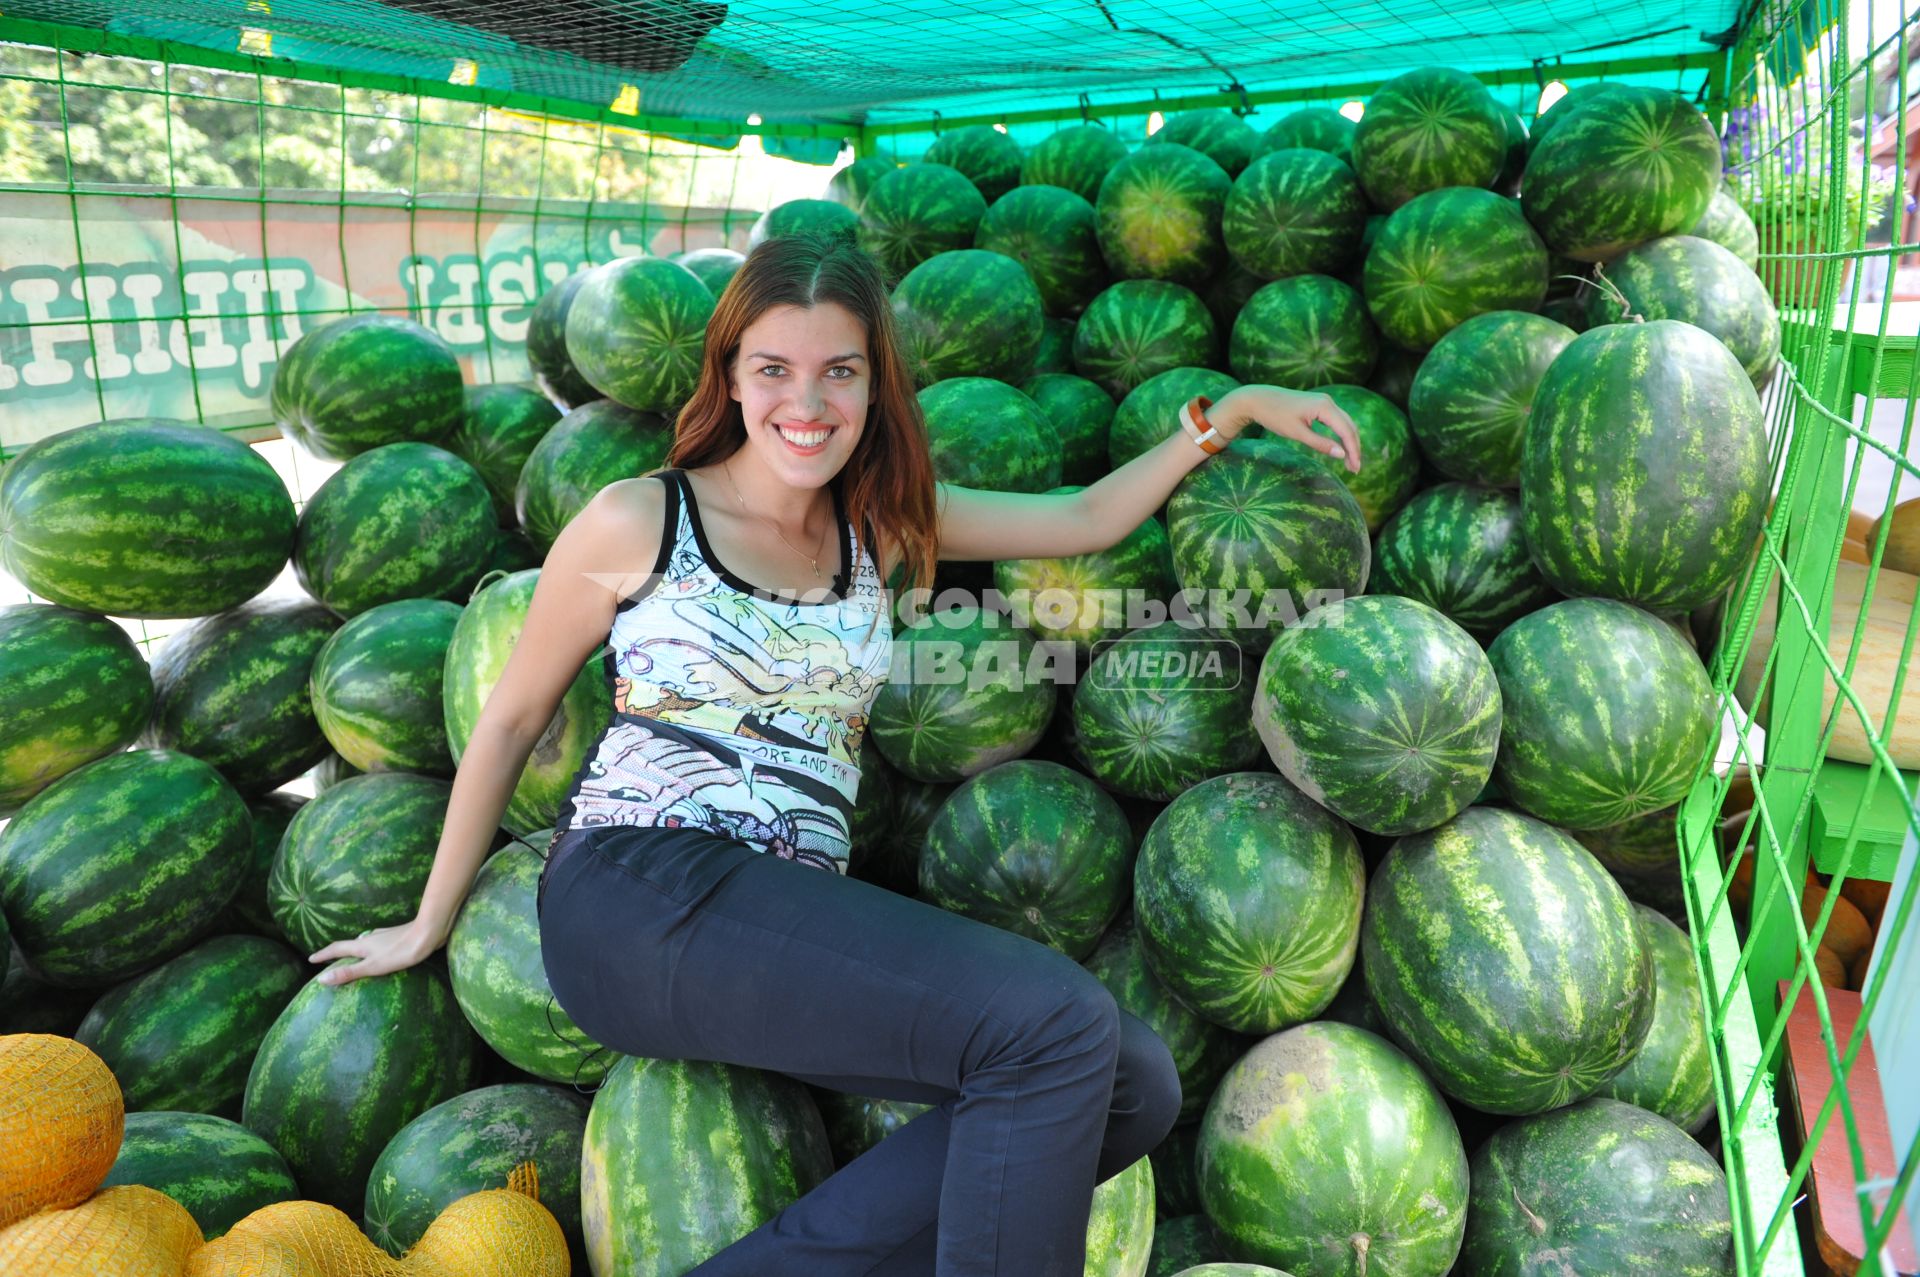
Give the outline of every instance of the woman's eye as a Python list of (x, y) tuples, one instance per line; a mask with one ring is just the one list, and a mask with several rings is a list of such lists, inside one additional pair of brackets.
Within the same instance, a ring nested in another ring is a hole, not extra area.
[(784, 370), (778, 366), (765, 366), (760, 371), (763, 375), (783, 372)]
[(849, 379), (854, 375), (854, 371), (850, 367), (844, 366), (838, 366), (830, 370), (832, 372), (848, 374), (846, 377), (838, 378), (842, 380)]

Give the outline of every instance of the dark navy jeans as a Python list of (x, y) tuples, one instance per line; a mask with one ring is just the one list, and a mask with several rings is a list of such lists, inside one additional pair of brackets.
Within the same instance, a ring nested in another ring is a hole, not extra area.
[(866, 883), (761, 853), (739, 842), (699, 831), (601, 827), (567, 832), (556, 841), (539, 889), (543, 958), (556, 1000), (582, 1031), (614, 1051), (643, 1057), (718, 1061), (780, 1072), (807, 1083), (854, 1094), (935, 1105), (750, 1233), (692, 1270), (689, 1277), (1082, 1277), (1092, 1189), (1155, 1148), (1174, 1124), (1181, 1096), (1168, 1046), (1075, 961), (1039, 943)]

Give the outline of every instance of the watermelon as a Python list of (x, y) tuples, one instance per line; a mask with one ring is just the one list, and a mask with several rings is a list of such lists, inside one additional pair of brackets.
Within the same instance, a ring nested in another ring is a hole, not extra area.
[(1128, 153), (1128, 146), (1109, 128), (1094, 124), (1084, 124), (1058, 130), (1027, 150), (1022, 159), (1020, 183), (1027, 186), (1046, 185), (1068, 189), (1090, 202), (1095, 200), (1106, 176)]
[(1211, 313), (1192, 289), (1159, 280), (1126, 280), (1109, 287), (1093, 300), (1075, 327), (1073, 350), (1074, 371), (1093, 381), (1117, 401), (1153, 376), (1177, 367), (1204, 367), (1216, 363), (1220, 346)]
[(1383, 1037), (1390, 1037), (1390, 1030), (1373, 1006), (1367, 993), (1362, 960), (1356, 954), (1356, 961), (1347, 979), (1322, 1016), (1322, 1020), (1336, 1021), (1365, 1029)]
[(457, 429), (465, 409), (463, 374), (453, 350), (439, 335), (409, 319), (376, 312), (338, 318), (306, 332), (283, 352), (274, 369), (269, 395), (271, 415), (285, 437), (320, 459), (344, 460), (375, 448), (401, 442), (438, 443)]
[(1176, 576), (1184, 590), (1220, 592), (1206, 597), (1207, 623), (1251, 651), (1263, 652), (1280, 629), (1329, 598), (1361, 594), (1365, 590), (1372, 553), (1364, 516), (1351, 492), (1319, 462), (1319, 454), (1284, 439), (1245, 438), (1184, 476), (1168, 502), (1168, 517)]
[(1274, 150), (1250, 164), (1235, 182), (1224, 204), (1222, 233), (1227, 250), (1238, 264), (1256, 276), (1271, 279), (1303, 274), (1332, 274), (1345, 268), (1358, 254), (1368, 213), (1366, 198), (1351, 168), (1331, 154), (1316, 149)]
[[(821, 1116), (802, 1083), (780, 1074), (709, 1062), (628, 1057), (620, 1060), (594, 1098), (584, 1133), (579, 1201), (588, 1257), (594, 1273), (682, 1274), (753, 1230), (825, 1179), (834, 1169)], [(666, 1131), (685, 1131), (685, 1138), (660, 1138)]]
[(1610, 599), (1582, 598), (1561, 601), (1519, 619), (1505, 629), (1488, 650), (1505, 710), (1497, 772), (1503, 790), (1517, 807), (1568, 829), (1597, 829), (1675, 804), (1689, 789), (1702, 758), (1710, 758), (1720, 736), (1720, 706), (1699, 657), (1671, 626), (1641, 610)]
[[(457, 766), (482, 711), (521, 631), (539, 573), (528, 569), (481, 586), (465, 606), (448, 650), (444, 684), (446, 723), (449, 743)], [(560, 806), (595, 739), (612, 718), (612, 699), (599, 654), (593, 654), (567, 688), (551, 720), (533, 748), (506, 807), (502, 822), (509, 831), (522, 836), (555, 825)]]
[(250, 829), (244, 801), (211, 765), (183, 754), (160, 750), (138, 750), (105, 757), (74, 770), (30, 799), (0, 832), (0, 909), (8, 920), (13, 939), (38, 976), (54, 984), (79, 987), (112, 985), (183, 952), (208, 928), (239, 888), (250, 853)]
[(1573, 86), (1565, 91), (1556, 101), (1537, 116), (1529, 133), (1529, 155), (1539, 147), (1550, 133), (1580, 109), (1615, 93), (1625, 86), (1618, 83), (1601, 81)]
[(1573, 294), (1560, 297), (1551, 297), (1539, 306), (1538, 314), (1577, 334), (1586, 329), (1587, 290), (1583, 289)]
[(86, 1015), (97, 991), (61, 987), (44, 980), (28, 968), (18, 945), (11, 947), (4, 980), (0, 980), (0, 1033), (44, 1033), (70, 1037)]
[(920, 873), (920, 895), (930, 903), (1048, 945), (1077, 960), (1087, 956), (1128, 899), (1134, 847), (1127, 819), (1113, 799), (1088, 778), (1059, 764), (1037, 760), (1016, 760), (998, 764), (965, 780), (946, 800), (930, 825)]
[(877, 260), (889, 281), (903, 278), (915, 266), (939, 253), (969, 248), (987, 208), (987, 201), (965, 175), (948, 165), (922, 162), (898, 168), (876, 180), (859, 212), (858, 244)]
[(880, 177), (895, 170), (897, 166), (892, 160), (874, 155), (856, 159), (846, 167), (836, 170), (829, 180), (825, 192), (825, 197), (847, 205), (857, 213), (861, 210), (867, 194)]
[(1121, 1172), (1096, 1186), (1091, 1202), (1085, 1248), (1084, 1277), (1143, 1277), (1150, 1258), (1155, 1224), (1155, 1191), (1151, 1161), (1142, 1156)]
[(1126, 394), (1114, 416), (1108, 439), (1108, 464), (1117, 470), (1181, 431), (1180, 413), (1184, 405), (1198, 395), (1216, 403), (1241, 384), (1233, 376), (1206, 367), (1179, 367), (1155, 374)]
[(823, 1119), (836, 1169), (842, 1167), (872, 1148), (883, 1139), (933, 1107), (928, 1104), (863, 1097), (819, 1087), (808, 1086)]
[(1202, 1213), (1195, 1171), (1200, 1122), (1177, 1124), (1148, 1156), (1155, 1169), (1157, 1214), (1163, 1218)]
[(228, 932), (248, 932), (284, 942), (284, 934), (273, 917), (267, 887), (280, 841), (294, 814), (310, 800), (306, 796), (280, 789), (247, 803), (252, 820), (252, 848), (248, 865), (240, 887), (222, 917), (212, 929), (217, 934)]
[(744, 254), (724, 247), (707, 247), (674, 254), (670, 259), (695, 274), (717, 300), (745, 262)]
[(1424, 352), (1411, 352), (1389, 341), (1381, 341), (1374, 372), (1367, 386), (1406, 412), (1409, 407), (1411, 387), (1426, 356)]
[(409, 599), (383, 604), (363, 612), (328, 637), (313, 660), (310, 682), (311, 703), (321, 731), (331, 747), (361, 771), (408, 771), (451, 778), (454, 769), (447, 741), (443, 689), (446, 655), (462, 611), (457, 604), (439, 600)]
[[(583, 1087), (597, 1085), (614, 1061), (612, 1054), (583, 1034), (554, 999), (542, 959), (536, 894), (545, 860), (540, 852), (511, 844), (484, 862), (456, 918), (445, 948), (452, 990), (467, 1020), (486, 1044), (517, 1068), (545, 1080)], [(542, 847), (546, 841), (537, 835), (531, 841)]]
[(1353, 162), (1352, 143), (1356, 124), (1333, 107), (1307, 107), (1298, 109), (1282, 117), (1261, 134), (1255, 149), (1255, 158), (1274, 151), (1299, 148), (1319, 150), (1335, 156), (1351, 168)]
[[(137, 739), (148, 721), (154, 698), (148, 663), (125, 629), (103, 617), (52, 604), (24, 603), (0, 608), (0, 818), (11, 814), (46, 786), (81, 765), (123, 749)], [(1104, 461), (1105, 438), (1103, 429), (1100, 452)]]
[(1378, 352), (1378, 337), (1361, 297), (1348, 285), (1324, 275), (1298, 275), (1265, 285), (1250, 297), (1233, 324), (1227, 362), (1241, 381), (1305, 390), (1335, 383), (1364, 383), (1372, 372)]
[(1390, 213), (1422, 194), (1449, 187), (1486, 188), (1497, 179), (1507, 153), (1508, 137), (1504, 111), (1479, 81), (1464, 72), (1440, 67), (1422, 67), (1391, 79), (1374, 91), (1352, 133), (1353, 164), (1372, 204)]
[(801, 234), (852, 238), (858, 225), (858, 214), (842, 203), (830, 200), (801, 198), (786, 201), (767, 210), (755, 222), (749, 232), (749, 248), (754, 247), (774, 236)]
[(1366, 877), (1357, 844), (1346, 826), (1279, 776), (1243, 771), (1207, 780), (1182, 793), (1157, 816), (1141, 845), (1134, 877), (1134, 913), (1146, 961), (1156, 977), (1189, 1008), (1214, 1023), (1243, 1033), (1265, 1034), (1316, 1016), (1330, 1003), (1353, 964)]
[(1148, 967), (1131, 912), (1118, 917), (1083, 963), (1114, 996), (1120, 1007), (1147, 1024), (1170, 1050), (1179, 1074), (1182, 1096), (1178, 1122), (1199, 1120), (1219, 1080), (1252, 1043), (1248, 1040), (1199, 1016), (1171, 994)]
[(1096, 237), (1094, 208), (1090, 201), (1069, 190), (1045, 185), (1017, 188), (994, 202), (976, 230), (975, 248), (1009, 256), (1023, 265), (1034, 280), (1047, 315), (1066, 317), (1077, 316), (1108, 283), (1106, 266)]
[(1653, 910), (1637, 903), (1633, 908), (1645, 943), (1651, 955), (1655, 980), (1654, 1011), (1648, 1037), (1626, 1067), (1596, 1093), (1656, 1113), (1690, 1133), (1698, 1133), (1715, 1112), (1707, 1027), (1688, 933)]
[(1044, 316), (1042, 323), (1041, 338), (1036, 350), (1033, 366), (1033, 374), (1062, 373), (1072, 374), (1073, 370), (1072, 357), (1073, 338), (1076, 325), (1072, 320)]
[(716, 299), (699, 278), (683, 266), (658, 258), (627, 257), (611, 261), (587, 271), (567, 315), (565, 340), (568, 356), (583, 378), (606, 396), (636, 411), (674, 415), (696, 386), (703, 354), (706, 324), (713, 313)]
[(601, 393), (586, 380), (575, 367), (567, 351), (565, 339), (567, 318), (578, 290), (589, 272), (582, 269), (554, 284), (543, 293), (531, 312), (526, 339), (528, 361), (538, 388), (564, 410), (601, 398)]
[[(1353, 493), (1371, 532), (1376, 532), (1413, 494), (1419, 485), (1420, 455), (1416, 450), (1406, 414), (1383, 395), (1359, 385), (1328, 385), (1321, 389), (1353, 422), (1360, 447), (1361, 468), (1357, 474), (1347, 471), (1345, 461), (1320, 453), (1322, 464)], [(1317, 433), (1330, 438), (1338, 438), (1331, 428), (1317, 421), (1311, 426)]]
[(851, 823), (851, 848), (847, 871), (850, 876), (874, 883), (909, 897), (917, 892), (926, 831), (954, 785), (923, 782), (900, 773), (887, 762), (870, 733), (862, 740), (860, 790)]
[(164, 1193), (190, 1211), (205, 1240), (213, 1241), (254, 1211), (277, 1202), (297, 1200), (302, 1195), (284, 1158), (259, 1136), (228, 1119), (196, 1112), (148, 1111), (127, 1113), (119, 1152), (101, 1187), (138, 1183)]
[(1370, 595), (1317, 609), (1275, 638), (1260, 667), (1254, 703), (1254, 723), (1278, 770), (1305, 793), (1350, 823), (1374, 833), (1396, 837), (1434, 828), (1470, 805), (1492, 772), (1502, 737), (1502, 694), (1486, 655), (1467, 632), (1424, 603), (1391, 595)]
[[(1131, 626), (1130, 604), (1169, 599), (1176, 589), (1168, 540), (1164, 527), (1151, 516), (1119, 542), (1107, 549), (1063, 558), (1006, 560), (994, 563), (994, 586), (1008, 600), (1025, 600), (1024, 622), (1039, 639), (1072, 642), (1082, 652), (1126, 632)], [(1080, 487), (1069, 486), (1053, 489), (1057, 495), (1080, 491)]]
[(1115, 411), (1114, 401), (1093, 381), (1068, 373), (1044, 372), (1021, 383), (1020, 390), (1033, 400), (1050, 425), (1061, 454), (1063, 481), (1068, 484), (1089, 484), (1104, 476), (1108, 468), (1108, 442)]
[(1759, 246), (1758, 233), (1752, 218), (1724, 185), (1715, 191), (1700, 219), (1686, 234), (1712, 241), (1727, 249), (1749, 267), (1757, 269)]
[(1535, 146), (1525, 173), (1522, 202), (1526, 217), (1551, 249), (1579, 261), (1606, 261), (1648, 240), (1690, 229), (1700, 221), (1721, 183), (1722, 152), (1713, 127), (1697, 108), (1675, 92), (1623, 85), (1571, 113)]
[(1504, 196), (1514, 197), (1519, 194), (1521, 181), (1530, 152), (1529, 137), (1526, 127), (1516, 111), (1502, 105), (1500, 109), (1505, 125), (1506, 147), (1499, 173), (1491, 184), (1492, 189)]
[(1601, 284), (1589, 293), (1588, 326), (1662, 319), (1681, 320), (1695, 325), (1721, 339), (1757, 386), (1763, 386), (1779, 363), (1781, 336), (1779, 314), (1756, 272), (1729, 250), (1709, 240), (1688, 235), (1671, 235), (1643, 243), (1600, 267)]
[(1507, 1125), (1478, 1150), (1471, 1163), (1472, 1191), (1462, 1262), (1465, 1271), (1497, 1277), (1547, 1271), (1604, 1272), (1625, 1277), (1718, 1277), (1735, 1271), (1727, 1178), (1710, 1155), (1667, 1119), (1615, 1100), (1597, 1097), (1571, 1107)]
[(356, 1214), (363, 1208), (370, 1172), (389, 1141), (414, 1118), (471, 1086), (477, 1045), (453, 999), (439, 963), (430, 961), (387, 974), (333, 985), (310, 979), (267, 1032), (248, 1074), (241, 1122), (282, 1153), (307, 1198)]
[(1175, 142), (1144, 146), (1118, 162), (1104, 179), (1095, 202), (1099, 247), (1115, 275), (1121, 279), (1150, 278), (1197, 287), (1227, 260), (1221, 233), (1222, 213), (1232, 182), (1229, 173), (1206, 154)]
[(473, 467), (481, 476), (493, 498), (496, 517), (503, 526), (515, 522), (514, 493), (521, 468), (540, 439), (560, 420), (561, 412), (547, 396), (524, 385), (498, 384), (466, 388), (466, 409), (458, 427), (446, 440), (445, 447)]
[(1766, 510), (1771, 471), (1767, 436), (1758, 397), (1739, 362), (1710, 333), (1679, 320), (1606, 326), (1580, 335), (1556, 359), (1540, 383), (1529, 419), (1520, 478), (1523, 530), (1532, 557), (1548, 581), (1565, 594), (1609, 596), (1659, 611), (1688, 611), (1722, 595), (1750, 561)]
[(1415, 374), (1408, 405), (1410, 422), (1421, 451), (1443, 475), (1465, 482), (1512, 488), (1517, 483), (1526, 425), (1539, 383), (1551, 363), (1574, 340), (1575, 331), (1541, 315), (1500, 309), (1471, 317), (1443, 335)]
[(1310, 1277), (1363, 1277), (1367, 1274), (1443, 1277), (1452, 1267), (1467, 1223), (1468, 1161), (1457, 1128), (1441, 1097), (1412, 1061), (1373, 1033), (1345, 1024), (1324, 1022), (1293, 1027), (1256, 1044), (1225, 1077), (1203, 1121), (1197, 1161), (1198, 1182), (1207, 1214), (1236, 1253)]
[(982, 377), (956, 377), (925, 387), (917, 395), (924, 416), (935, 475), (942, 482), (975, 489), (1017, 492), (1044, 492), (1060, 484), (1060, 455), (1048, 423), (1032, 400), (1007, 383)]
[(1201, 296), (1219, 331), (1230, 333), (1234, 322), (1250, 297), (1268, 282), (1230, 261), (1201, 288)]
[(1367, 993), (1395, 1036), (1446, 1094), (1487, 1113), (1540, 1113), (1591, 1095), (1629, 1062), (1647, 1035), (1653, 1011), (1653, 973), (1649, 955), (1626, 897), (1598, 863), (1564, 832), (1528, 816), (1501, 808), (1474, 806), (1439, 828), (1400, 839), (1372, 875), (1361, 938)]
[(542, 555), (550, 549), (561, 531), (605, 485), (662, 468), (673, 440), (671, 421), (657, 414), (630, 409), (608, 399), (578, 407), (561, 419), (535, 447), (519, 474), (514, 501), (521, 526)]
[(961, 780), (1025, 753), (1039, 740), (1051, 716), (1057, 692), (1046, 650), (1038, 647), (1032, 633), (997, 615), (966, 607), (924, 616), (896, 635), (895, 662), (903, 674), (880, 686), (871, 711), (870, 732), (887, 761), (913, 779), (932, 782)]
[(1242, 118), (1228, 110), (1216, 108), (1200, 108), (1165, 115), (1162, 127), (1148, 136), (1147, 145), (1178, 144), (1195, 150), (1211, 159), (1232, 177), (1238, 176), (1250, 163), (1259, 136)]
[(308, 500), (300, 517), (292, 559), (296, 577), (307, 593), (344, 618), (382, 603), (404, 598), (463, 598), (483, 571), (495, 545), (496, 527), (490, 491), (477, 471), (447, 450), (427, 444), (402, 442), (361, 453), (329, 477)]
[(1379, 594), (1405, 596), (1437, 610), (1484, 644), (1522, 616), (1548, 605), (1558, 597), (1533, 566), (1520, 533), (1520, 504), (1511, 492), (1459, 483), (1444, 483), (1418, 493), (1379, 532), (1370, 589)]
[(168, 1110), (237, 1117), (251, 1062), (269, 1028), (311, 974), (308, 964), (282, 943), (259, 936), (221, 935), (206, 940), (148, 972), (115, 986), (98, 999), (73, 1035), (111, 1068), (129, 1110)]
[(1004, 131), (989, 125), (975, 125), (938, 136), (925, 152), (924, 162), (946, 165), (958, 171), (974, 184), (988, 204), (992, 205), (1021, 183), (1022, 148)]
[(1259, 1266), (1220, 1262), (1215, 1258), (1226, 1253), (1225, 1244), (1212, 1224), (1202, 1213), (1156, 1220), (1151, 1258), (1145, 1277), (1191, 1277), (1195, 1271), (1202, 1277), (1265, 1277), (1278, 1271)]
[(415, 916), (438, 846), (452, 786), (434, 778), (396, 772), (355, 776), (317, 796), (295, 815), (283, 837), (267, 887), (274, 917), (293, 946), (309, 954), (335, 941), (353, 938), (364, 929), (405, 924)]
[(1042, 296), (1023, 264), (999, 252), (967, 249), (937, 254), (910, 270), (893, 292), (892, 306), (903, 353), (916, 385), (925, 386), (944, 379), (965, 376), (1017, 381), (1030, 373), (1042, 331)]
[(1544, 298), (1547, 290), (1547, 252), (1513, 202), (1484, 189), (1448, 188), (1416, 197), (1389, 217), (1365, 262), (1364, 283), (1368, 307), (1383, 336), (1409, 349), (1426, 349), (1467, 319), (1494, 310), (1534, 310)]
[(1596, 857), (1631, 899), (1687, 925), (1677, 823), (1678, 805), (1595, 830), (1570, 830), (1574, 837)]
[(316, 654), (341, 624), (327, 609), (308, 601), (257, 599), (173, 631), (153, 656), (154, 709), (142, 745), (180, 751), (212, 764), (243, 796), (264, 793), (300, 776), (328, 752), (307, 689)]
[(1205, 779), (1252, 766), (1261, 754), (1251, 717), (1253, 680), (1232, 642), (1169, 619), (1149, 628), (1136, 629), (1099, 648), (1075, 692), (1071, 709), (1076, 747), (1090, 774), (1118, 795), (1168, 802)]
[(168, 618), (208, 615), (245, 602), (270, 584), (285, 564), (293, 544), (295, 517), (291, 496), (271, 465), (252, 448), (205, 426), (159, 419), (104, 421), (36, 440), (15, 455), (0, 474), (0, 567), (43, 600), (81, 610), (125, 617)]
[(502, 1187), (515, 1167), (532, 1161), (539, 1177), (539, 1199), (559, 1222), (577, 1273), (586, 1272), (585, 1245), (580, 1216), (581, 1155), (589, 1101), (557, 1086), (520, 1083), (496, 1085), (469, 1091), (431, 1107), (400, 1129), (381, 1151), (368, 1176), (362, 1224), (367, 1236), (391, 1255), (404, 1255), (444, 1209), (468, 1194)]

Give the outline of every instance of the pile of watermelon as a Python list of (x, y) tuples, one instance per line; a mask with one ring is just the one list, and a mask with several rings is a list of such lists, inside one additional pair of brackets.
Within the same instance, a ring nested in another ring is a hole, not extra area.
[[(1606, 83), (1579, 88), (1527, 126), (1468, 74), (1429, 67), (1382, 84), (1358, 122), (1312, 107), (1260, 131), (1225, 110), (1179, 113), (1137, 148), (1097, 124), (1066, 128), (1028, 149), (990, 127), (949, 132), (917, 163), (859, 160), (815, 199), (773, 208), (752, 233), (850, 236), (883, 264), (941, 479), (994, 490), (1071, 493), (1163, 444), (1185, 400), (1256, 382), (1327, 394), (1361, 429), (1360, 473), (1257, 429), (1183, 478), (1159, 513), (1107, 551), (942, 570), (940, 584), (998, 588), (966, 609), (897, 619), (895, 665), (941, 646), (970, 676), (883, 686), (864, 742), (851, 874), (1067, 952), (1168, 1041), (1184, 1088), (1180, 1122), (1159, 1151), (1097, 1189), (1088, 1277), (1221, 1273), (1731, 1272), (1729, 1206), (1714, 1149), (1707, 1043), (1679, 900), (1674, 808), (1715, 748), (1720, 714), (1687, 617), (1722, 598), (1751, 556), (1768, 501), (1768, 451), (1758, 394), (1778, 365), (1778, 317), (1755, 273), (1753, 225), (1722, 189), (1714, 129), (1674, 94)], [(404, 318), (357, 315), (309, 332), (277, 366), (272, 409), (288, 439), (342, 467), (300, 506), (251, 449), (190, 422), (116, 419), (34, 443), (0, 471), (0, 562), (39, 599), (0, 616), (0, 1031), (76, 1035), (112, 1067), (131, 1114), (118, 1178), (168, 1191), (214, 1236), (261, 1204), (300, 1196), (337, 1205), (399, 1255), (443, 1206), (532, 1159), (582, 1275), (679, 1274), (750, 1229), (919, 1111), (724, 1065), (618, 1057), (582, 1034), (550, 996), (533, 905), (547, 829), (612, 706), (596, 661), (582, 668), (533, 754), (445, 951), (404, 973), (332, 987), (313, 982), (307, 952), (413, 915), (436, 851), (454, 772), (523, 623), (545, 549), (604, 484), (660, 466), (703, 357), (704, 327), (742, 256), (715, 248), (595, 265), (549, 290), (529, 318), (530, 386), (468, 386), (445, 343)], [(119, 619), (193, 618), (149, 653)], [(261, 593), (290, 564), (301, 597)], [(751, 1149), (701, 1138), (725, 1126)]]

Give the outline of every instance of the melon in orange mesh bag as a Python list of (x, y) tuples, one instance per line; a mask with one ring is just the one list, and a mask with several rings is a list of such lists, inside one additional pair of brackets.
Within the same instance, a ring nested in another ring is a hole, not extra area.
[(97, 1191), (118, 1156), (124, 1130), (124, 1104), (120, 1087), (103, 1060), (73, 1039), (47, 1034), (0, 1035), (0, 1228), (40, 1210), (78, 1206)]
[(183, 1277), (190, 1256), (202, 1247), (202, 1231), (187, 1210), (164, 1194), (139, 1184), (105, 1188), (76, 1207), (44, 1210), (0, 1230), (0, 1272), (12, 1277)]

